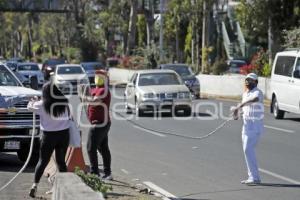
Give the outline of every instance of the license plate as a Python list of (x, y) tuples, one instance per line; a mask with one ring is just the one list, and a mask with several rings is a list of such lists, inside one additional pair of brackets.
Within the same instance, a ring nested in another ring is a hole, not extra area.
[(20, 142), (18, 141), (6, 141), (4, 144), (4, 149), (11, 150), (19, 150), (20, 148)]
[(164, 100), (163, 101), (163, 102), (168, 103), (172, 103), (174, 101), (171, 99), (166, 99)]

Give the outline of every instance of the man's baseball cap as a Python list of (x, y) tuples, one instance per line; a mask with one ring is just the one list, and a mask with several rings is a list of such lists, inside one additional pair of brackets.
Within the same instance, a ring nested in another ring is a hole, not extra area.
[(249, 73), (248, 75), (247, 73), (246, 79), (258, 80), (258, 76), (254, 73)]

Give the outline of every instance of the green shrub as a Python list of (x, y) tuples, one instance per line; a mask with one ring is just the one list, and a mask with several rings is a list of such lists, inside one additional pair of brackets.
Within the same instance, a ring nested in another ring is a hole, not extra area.
[(270, 63), (265, 63), (262, 69), (262, 75), (265, 77), (270, 77), (271, 76), (271, 72), (272, 68), (269, 64)]
[(107, 192), (112, 190), (112, 186), (110, 186), (106, 184), (97, 176), (93, 174), (87, 174), (83, 171), (76, 167), (75, 170), (75, 174), (79, 176), (85, 184), (92, 188), (94, 191), (101, 192), (105, 197), (107, 193)]

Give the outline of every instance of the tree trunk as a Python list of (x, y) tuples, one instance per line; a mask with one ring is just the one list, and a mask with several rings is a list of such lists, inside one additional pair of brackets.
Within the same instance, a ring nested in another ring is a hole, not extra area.
[(149, 1), (150, 5), (149, 7), (149, 11), (146, 11), (145, 14), (147, 26), (147, 44), (148, 48), (149, 48), (154, 39), (154, 26), (155, 22), (154, 15), (154, 6), (153, 1)]
[(177, 24), (176, 26), (176, 37), (175, 35), (176, 39), (175, 37), (176, 47), (176, 61), (179, 62), (180, 62), (180, 56), (179, 41), (179, 31), (177, 27)]
[(128, 47), (126, 53), (126, 55), (130, 55), (132, 54), (132, 50), (134, 49), (136, 41), (136, 32), (137, 14), (137, 0), (132, 0), (130, 1), (131, 5), (130, 20), (129, 24), (128, 41)]
[(30, 14), (28, 17), (28, 29), (27, 33), (28, 39), (28, 55), (29, 59), (32, 59), (33, 55), (32, 48), (32, 37), (33, 33), (32, 26), (32, 17)]

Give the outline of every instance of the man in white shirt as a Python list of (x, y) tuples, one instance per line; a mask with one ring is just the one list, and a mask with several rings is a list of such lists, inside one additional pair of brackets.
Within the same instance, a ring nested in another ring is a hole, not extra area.
[(236, 117), (240, 109), (242, 109), (243, 117), (242, 139), (243, 145), (243, 149), (246, 163), (248, 171), (248, 179), (241, 181), (242, 184), (253, 185), (261, 183), (261, 180), (259, 174), (256, 158), (255, 152), (255, 148), (261, 135), (263, 131), (263, 125), (264, 111), (263, 98), (264, 100), (263, 94), (261, 90), (257, 88), (258, 78), (256, 74), (251, 73), (246, 76), (245, 84), (246, 90), (243, 95), (242, 102), (233, 110)]

